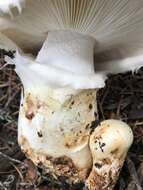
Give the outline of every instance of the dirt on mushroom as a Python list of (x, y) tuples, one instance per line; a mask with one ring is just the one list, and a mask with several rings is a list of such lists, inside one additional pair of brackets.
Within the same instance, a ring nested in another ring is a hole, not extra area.
[[(63, 190), (74, 189), (80, 190), (85, 189), (84, 184), (80, 183), (75, 186), (66, 182), (66, 178), (57, 179), (56, 177), (46, 173), (42, 167), (42, 165), (36, 168), (33, 163), (25, 158), (18, 145), (17, 140), (17, 121), (19, 109), (20, 96), (22, 86), (18, 77), (14, 71), (14, 67), (9, 65), (5, 66), (4, 56), (6, 55), (12, 57), (14, 52), (2, 50), (0, 50), (0, 190), (52, 190), (59, 189)], [(141, 69), (136, 73), (129, 72), (124, 74), (110, 75), (108, 80), (106, 82), (106, 87), (98, 91), (98, 97), (99, 121), (110, 118), (115, 119), (120, 119), (128, 123), (133, 129), (135, 139), (127, 158), (115, 189), (118, 190), (138, 190), (143, 188), (143, 140), (143, 70)]]

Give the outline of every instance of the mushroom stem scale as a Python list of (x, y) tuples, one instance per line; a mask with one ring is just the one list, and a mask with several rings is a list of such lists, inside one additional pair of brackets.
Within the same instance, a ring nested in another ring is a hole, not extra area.
[(16, 67), (16, 72), (20, 77), (24, 85), (24, 86), (37, 85), (41, 83), (51, 87), (52, 88), (63, 88), (84, 89), (95, 89), (99, 88), (104, 87), (106, 78), (106, 74), (103, 72), (96, 72), (94, 69), (94, 60), (93, 62), (94, 54), (94, 49), (97, 45), (96, 41), (92, 37), (75, 32), (69, 31), (60, 31), (56, 30), (58, 31), (53, 31), (49, 32), (47, 38), (44, 43), (35, 60), (30, 59), (28, 56), (21, 56), (18, 51), (14, 60)]

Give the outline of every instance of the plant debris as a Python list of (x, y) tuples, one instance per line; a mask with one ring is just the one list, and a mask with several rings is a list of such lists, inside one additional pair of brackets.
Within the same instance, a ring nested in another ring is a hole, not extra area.
[[(14, 66), (10, 65), (7, 65), (4, 59), (5, 56), (14, 57), (14, 52), (4, 50), (0, 48), (0, 190), (69, 190), (85, 190), (84, 184), (79, 184), (76, 186), (69, 186), (64, 178), (58, 179), (45, 173), (45, 172), (42, 168), (38, 168), (24, 156), (19, 147), (17, 141), (17, 122), (19, 109), (21, 89), (22, 86), (20, 81), (14, 70)], [(128, 123), (132, 127), (134, 134), (134, 142), (131, 148), (121, 173), (117, 184), (114, 190), (139, 190), (143, 189), (143, 87), (143, 69), (141, 69), (136, 73), (129, 72), (124, 74), (110, 75), (108, 80), (106, 82), (106, 87), (100, 90), (99, 89), (97, 100), (98, 100), (99, 118), (98, 122), (108, 118), (120, 119)]]

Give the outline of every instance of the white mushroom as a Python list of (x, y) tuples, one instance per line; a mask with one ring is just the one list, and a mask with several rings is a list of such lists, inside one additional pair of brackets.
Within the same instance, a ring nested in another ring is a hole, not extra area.
[[(125, 156), (132, 141), (132, 134), (128, 126), (123, 127), (123, 123), (119, 121), (106, 121), (102, 123), (103, 127), (96, 128), (90, 137), (91, 131), (90, 126), (98, 117), (96, 101), (96, 91), (105, 85), (105, 81), (107, 73), (131, 70), (135, 69), (143, 65), (142, 58), (143, 6), (143, 1), (125, 0), (34, 0), (27, 0), (24, 7), (23, 1), (7, 1), (7, 6), (0, 4), (1, 15), (0, 20), (0, 28), (1, 34), (6, 36), (0, 37), (0, 41), (4, 40), (4, 44), (13, 44), (8, 40), (12, 40), (26, 53), (33, 53), (34, 55), (40, 50), (35, 58), (31, 58), (27, 55), (22, 55), (17, 51), (15, 59), (13, 61), (16, 66), (16, 71), (20, 77), (24, 87), (24, 91), (22, 95), (19, 118), (18, 133), (19, 144), (28, 157), (32, 159), (34, 163), (44, 165), (45, 168), (54, 175), (67, 177), (69, 183), (85, 182), (90, 189), (112, 189), (122, 166)], [(94, 150), (98, 145), (92, 140), (100, 136), (107, 142), (105, 153), (100, 150)], [(97, 168), (105, 160), (112, 161), (110, 169), (108, 163), (104, 163), (103, 168)], [(101, 184), (97, 183), (99, 175), (103, 180)], [(18, 7), (20, 13), (15, 13), (14, 7)], [(118, 140), (116, 145), (111, 137), (113, 136)], [(112, 173), (112, 183), (110, 183), (109, 173)], [(15, 43), (9, 47), (16, 49)], [(106, 123), (109, 123), (109, 128), (105, 127)], [(10, 13), (9, 17), (4, 12)], [(107, 172), (107, 177), (103, 177)], [(20, 9), (20, 3), (23, 3)], [(118, 148), (118, 152), (114, 150)], [(9, 39), (5, 40), (7, 36)]]
[(115, 120), (105, 120), (95, 129), (90, 138), (90, 149), (92, 153), (93, 162), (92, 169), (88, 178), (86, 182), (89, 189), (92, 190), (99, 190), (97, 189), (104, 190), (109, 190), (113, 189), (121, 169), (127, 153), (129, 148), (131, 145), (133, 141), (133, 135), (131, 130), (129, 126), (125, 123), (121, 121)]

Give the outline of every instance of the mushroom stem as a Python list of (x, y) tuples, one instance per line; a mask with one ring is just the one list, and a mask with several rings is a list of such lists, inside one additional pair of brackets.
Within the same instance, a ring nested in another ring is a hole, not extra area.
[(94, 65), (93, 61), (94, 55), (94, 48), (96, 44), (96, 40), (93, 37), (79, 33), (67, 30), (55, 30), (57, 31), (52, 31), (48, 33), (48, 36), (43, 45), (39, 53), (38, 54), (36, 61), (46, 65), (55, 66), (62, 69), (66, 70), (68, 72), (72, 72), (78, 74), (94, 74)]
[(37, 165), (43, 165), (46, 170), (50, 173), (55, 176), (66, 176), (69, 183), (77, 183), (81, 181), (84, 182), (92, 165), (92, 160), (89, 147), (88, 145), (90, 132), (90, 127), (92, 123), (96, 118), (97, 114), (97, 109), (95, 100), (96, 98), (96, 90), (77, 90), (65, 88), (56, 89), (52, 89), (46, 86), (39, 86), (39, 88), (24, 89), (24, 97), (22, 98), (20, 110), (18, 129), (18, 137), (19, 143), (22, 149), (29, 158)]
[(105, 120), (95, 129), (90, 138), (90, 149), (92, 154), (93, 162), (92, 170), (86, 182), (87, 186), (88, 186), (89, 190), (112, 190), (114, 187), (118, 178), (121, 169), (128, 151), (128, 150), (132, 143), (133, 139), (133, 135), (131, 130), (129, 126), (125, 123), (121, 121), (115, 120)]

